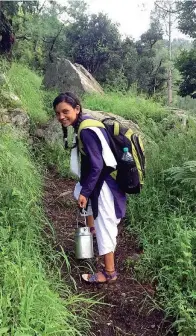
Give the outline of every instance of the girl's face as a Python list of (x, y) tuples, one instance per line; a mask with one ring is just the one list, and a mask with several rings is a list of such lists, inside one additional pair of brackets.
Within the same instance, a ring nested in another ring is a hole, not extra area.
[(56, 117), (61, 124), (66, 127), (72, 125), (77, 119), (78, 115), (80, 111), (80, 106), (78, 105), (74, 108), (68, 103), (64, 102), (60, 102), (55, 108)]

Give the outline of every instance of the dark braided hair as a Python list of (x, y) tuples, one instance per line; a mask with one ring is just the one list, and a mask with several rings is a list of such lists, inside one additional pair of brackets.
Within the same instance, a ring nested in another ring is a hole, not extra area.
[[(80, 118), (82, 114), (82, 107), (81, 103), (79, 99), (76, 95), (71, 92), (64, 92), (66, 93), (61, 93), (55, 98), (53, 102), (53, 106), (54, 110), (59, 103), (64, 102), (69, 104), (74, 108), (76, 108), (78, 106), (80, 107), (80, 111), (78, 115), (78, 120), (77, 124), (75, 128), (77, 131), (80, 122)], [(65, 127), (62, 125), (63, 134), (64, 144), (65, 149), (69, 148), (68, 147), (68, 132), (67, 127)]]

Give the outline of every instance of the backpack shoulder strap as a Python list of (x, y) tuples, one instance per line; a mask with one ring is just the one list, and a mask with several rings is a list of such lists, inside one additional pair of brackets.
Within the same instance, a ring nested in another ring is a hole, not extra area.
[(120, 126), (119, 122), (115, 121), (114, 124), (114, 136), (118, 136), (120, 132)]
[(92, 119), (87, 119), (83, 120), (80, 124), (78, 131), (78, 141), (79, 151), (83, 154), (85, 154), (82, 148), (83, 148), (83, 145), (81, 139), (80, 134), (82, 130), (90, 127), (94, 127), (105, 128), (104, 124), (100, 121)]
[(120, 124), (115, 117), (107, 117), (103, 119), (102, 122), (107, 129), (108, 124), (108, 120), (110, 122), (112, 122), (113, 126), (113, 134), (114, 136), (118, 136), (120, 133)]

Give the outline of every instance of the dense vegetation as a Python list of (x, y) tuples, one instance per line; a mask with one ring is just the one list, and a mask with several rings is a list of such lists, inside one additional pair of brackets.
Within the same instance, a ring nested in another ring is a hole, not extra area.
[[(130, 197), (127, 215), (127, 229), (138, 236), (145, 252), (135, 267), (137, 278), (150, 281), (157, 287), (157, 299), (167, 314), (175, 319), (174, 325), (180, 336), (192, 336), (196, 334), (196, 295), (195, 288), (196, 266), (196, 237), (195, 208), (196, 186), (196, 159), (195, 155), (196, 125), (195, 119), (196, 105), (192, 98), (196, 89), (195, 52), (195, 42), (177, 40), (172, 42), (173, 52), (172, 61), (168, 56), (168, 42), (163, 37), (163, 26), (161, 20), (162, 7), (169, 2), (162, 0), (156, 2), (159, 9), (152, 13), (150, 28), (136, 42), (130, 37), (124, 39), (119, 35), (118, 25), (114, 23), (104, 14), (89, 15), (84, 1), (70, 0), (65, 7), (56, 2), (46, 1), (40, 6), (38, 1), (8, 2), (0, 2), (0, 12), (1, 16), (0, 31), (1, 36), (14, 34), (16, 39), (11, 52), (11, 45), (4, 45), (0, 40), (0, 52), (5, 56), (0, 68), (7, 76), (8, 80), (0, 89), (0, 107), (9, 107), (9, 100), (5, 100), (5, 91), (19, 95), (21, 105), (30, 117), (32, 132), (36, 125), (45, 123), (51, 116), (51, 102), (55, 93), (46, 92), (41, 84), (47, 62), (58, 57), (65, 57), (82, 64), (98, 79), (108, 93), (102, 96), (83, 96), (84, 106), (91, 109), (109, 111), (138, 123), (145, 136), (145, 144), (147, 160), (147, 173), (145, 187), (139, 197)], [(43, 162), (35, 160), (31, 146), (27, 144), (27, 138), (13, 128), (0, 124), (0, 217), (1, 247), (0, 270), (1, 300), (0, 307), (1, 315), (0, 334), (21, 335), (70, 335), (87, 334), (89, 325), (85, 318), (89, 301), (82, 297), (75, 295), (61, 279), (58, 267), (60, 260), (59, 255), (53, 251), (43, 234), (44, 225), (49, 225), (43, 213), (41, 198), (43, 190)], [(180, 30), (194, 39), (196, 35), (195, 1), (172, 1), (171, 13), (175, 15)], [(68, 158), (60, 142), (43, 148), (38, 148), (40, 157), (49, 165), (55, 165), (61, 174), (68, 175)], [(168, 64), (172, 62), (174, 105), (187, 111), (188, 122), (183, 126), (180, 118), (164, 106), (166, 94), (167, 72)]]
[[(173, 89), (177, 89), (177, 81), (181, 81), (181, 86), (190, 74), (176, 63), (179, 70), (183, 75), (182, 80), (179, 76), (179, 72), (173, 68), (177, 56), (179, 56), (183, 65), (186, 61), (178, 55), (182, 49), (190, 49), (192, 45), (191, 41), (183, 40), (174, 40), (171, 47), (165, 37), (164, 27), (168, 19), (164, 10), (171, 1), (165, 0), (154, 1), (157, 5), (151, 16), (150, 28), (136, 41), (130, 36), (123, 38), (119, 31), (118, 24), (112, 22), (107, 15), (102, 13), (94, 14), (89, 14), (87, 5), (85, 1), (69, 0), (63, 5), (56, 1), (45, 1), (41, 4), (37, 1), (10, 2), (6, 1), (1, 2), (1, 9), (2, 21), (0, 25), (0, 32), (3, 36), (0, 46), (0, 53), (4, 46), (6, 51), (14, 44), (9, 56), (37, 70), (44, 72), (48, 62), (60, 57), (64, 57), (81, 64), (107, 89), (127, 91), (134, 86), (137, 90), (151, 96), (153, 95), (158, 99), (165, 96), (168, 77), (168, 67), (172, 68)], [(179, 13), (172, 20), (178, 20), (180, 29), (188, 35), (194, 38), (194, 26), (195, 22), (194, 9), (194, 1), (183, 1), (180, 6), (178, 1), (172, 1), (172, 13)], [(3, 45), (5, 30), (10, 37), (7, 44)], [(189, 28), (189, 13), (193, 13), (191, 17), (193, 28)], [(194, 58), (190, 51), (189, 59), (194, 66)], [(194, 93), (190, 89), (185, 92), (179, 91), (185, 95)], [(170, 48), (173, 54), (168, 56)]]
[(147, 170), (145, 187), (139, 197), (129, 197), (127, 226), (131, 233), (136, 233), (139, 237), (144, 250), (143, 256), (136, 268), (141, 280), (150, 279), (157, 286), (158, 296), (165, 310), (169, 316), (176, 316), (175, 325), (180, 335), (185, 336), (195, 335), (196, 331), (195, 281), (196, 273), (196, 234), (195, 211), (196, 183), (196, 161), (195, 152), (196, 130), (196, 121), (190, 122), (190, 126), (184, 128), (176, 117), (153, 102), (139, 97), (127, 97), (108, 95), (104, 97), (86, 97), (85, 104), (91, 108), (111, 111), (129, 119), (128, 107), (130, 107), (130, 119), (137, 120), (144, 133), (148, 135), (146, 144)]
[[(93, 305), (93, 301), (75, 293), (70, 288), (61, 278), (59, 268), (63, 262), (62, 256), (51, 248), (50, 244), (55, 237), (51, 226), (50, 242), (44, 232), (45, 227), (51, 225), (44, 215), (42, 202), (43, 186), (43, 177), (44, 171), (40, 160), (35, 159), (31, 148), (25, 135), (10, 126), (1, 125), (0, 140), (0, 209), (1, 255), (0, 262), (1, 276), (0, 280), (1, 292), (1, 298), (0, 309), (1, 313), (0, 334), (5, 335), (75, 335), (86, 334), (89, 328), (89, 323), (86, 318), (88, 305)], [(14, 64), (8, 73), (9, 85), (18, 94), (29, 114), (32, 124), (45, 121), (49, 118), (44, 110), (43, 100), (40, 94), (41, 79), (34, 73), (22, 66)], [(70, 281), (68, 271), (66, 279)], [(33, 105), (32, 97), (36, 101)]]
[[(19, 139), (17, 132), (9, 128), (1, 127), (0, 144), (1, 149), (0, 172), (1, 176), (0, 187), (0, 200), (1, 208), (0, 212), (1, 252), (1, 259), (0, 263), (1, 275), (1, 326), (0, 330), (1, 334), (12, 335), (78, 335), (79, 331), (84, 332), (88, 329), (88, 323), (85, 319), (85, 299), (73, 294), (69, 288), (61, 281), (61, 277), (58, 271), (57, 264), (59, 257), (51, 250), (41, 234), (47, 220), (44, 217), (41, 203), (42, 185), (40, 175), (37, 168), (30, 157), (28, 146), (25, 145), (25, 139)], [(78, 318), (75, 314), (75, 310), (80, 311)], [(84, 304), (81, 312), (80, 308), (82, 300)]]

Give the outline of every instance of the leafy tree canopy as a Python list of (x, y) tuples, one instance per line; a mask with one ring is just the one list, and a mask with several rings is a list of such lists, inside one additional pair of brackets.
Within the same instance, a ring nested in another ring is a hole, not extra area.
[(37, 1), (26, 1), (4, 2), (3, 7), (4, 13), (12, 19), (13, 28), (16, 38), (13, 51), (13, 57), (18, 60), (40, 71), (44, 72), (48, 57), (52, 62), (57, 58), (69, 58), (72, 62), (81, 64), (103, 85), (112, 89), (129, 90), (132, 85), (136, 86), (138, 90), (146, 93), (150, 95), (162, 90), (166, 79), (164, 63), (161, 57), (157, 57), (157, 50), (156, 45), (162, 38), (162, 30), (159, 21), (156, 17), (151, 17), (151, 24), (149, 30), (136, 42), (130, 37), (123, 39), (118, 28), (118, 24), (111, 21), (108, 16), (102, 13), (94, 14), (89, 14), (87, 4), (82, 0), (68, 0), (64, 6), (55, 1), (46, 0), (42, 5)]
[(69, 25), (66, 32), (66, 46), (69, 57), (75, 62), (83, 65), (88, 71), (94, 75), (98, 73), (102, 65), (109, 60), (114, 52), (119, 50), (120, 46), (120, 35), (118, 31), (118, 27), (113, 23), (111, 21), (105, 14), (100, 13), (96, 15), (94, 14), (90, 16), (85, 15), (80, 17), (77, 21)]
[(176, 65), (182, 76), (182, 82), (180, 83), (179, 90), (179, 94), (182, 96), (193, 95), (196, 90), (196, 49), (194, 48), (189, 51), (184, 50), (180, 55), (176, 61)]
[(194, 0), (189, 0), (187, 1), (179, 1), (178, 5), (179, 15), (179, 22), (178, 26), (181, 31), (185, 34), (188, 35), (193, 38), (196, 38), (196, 1)]

